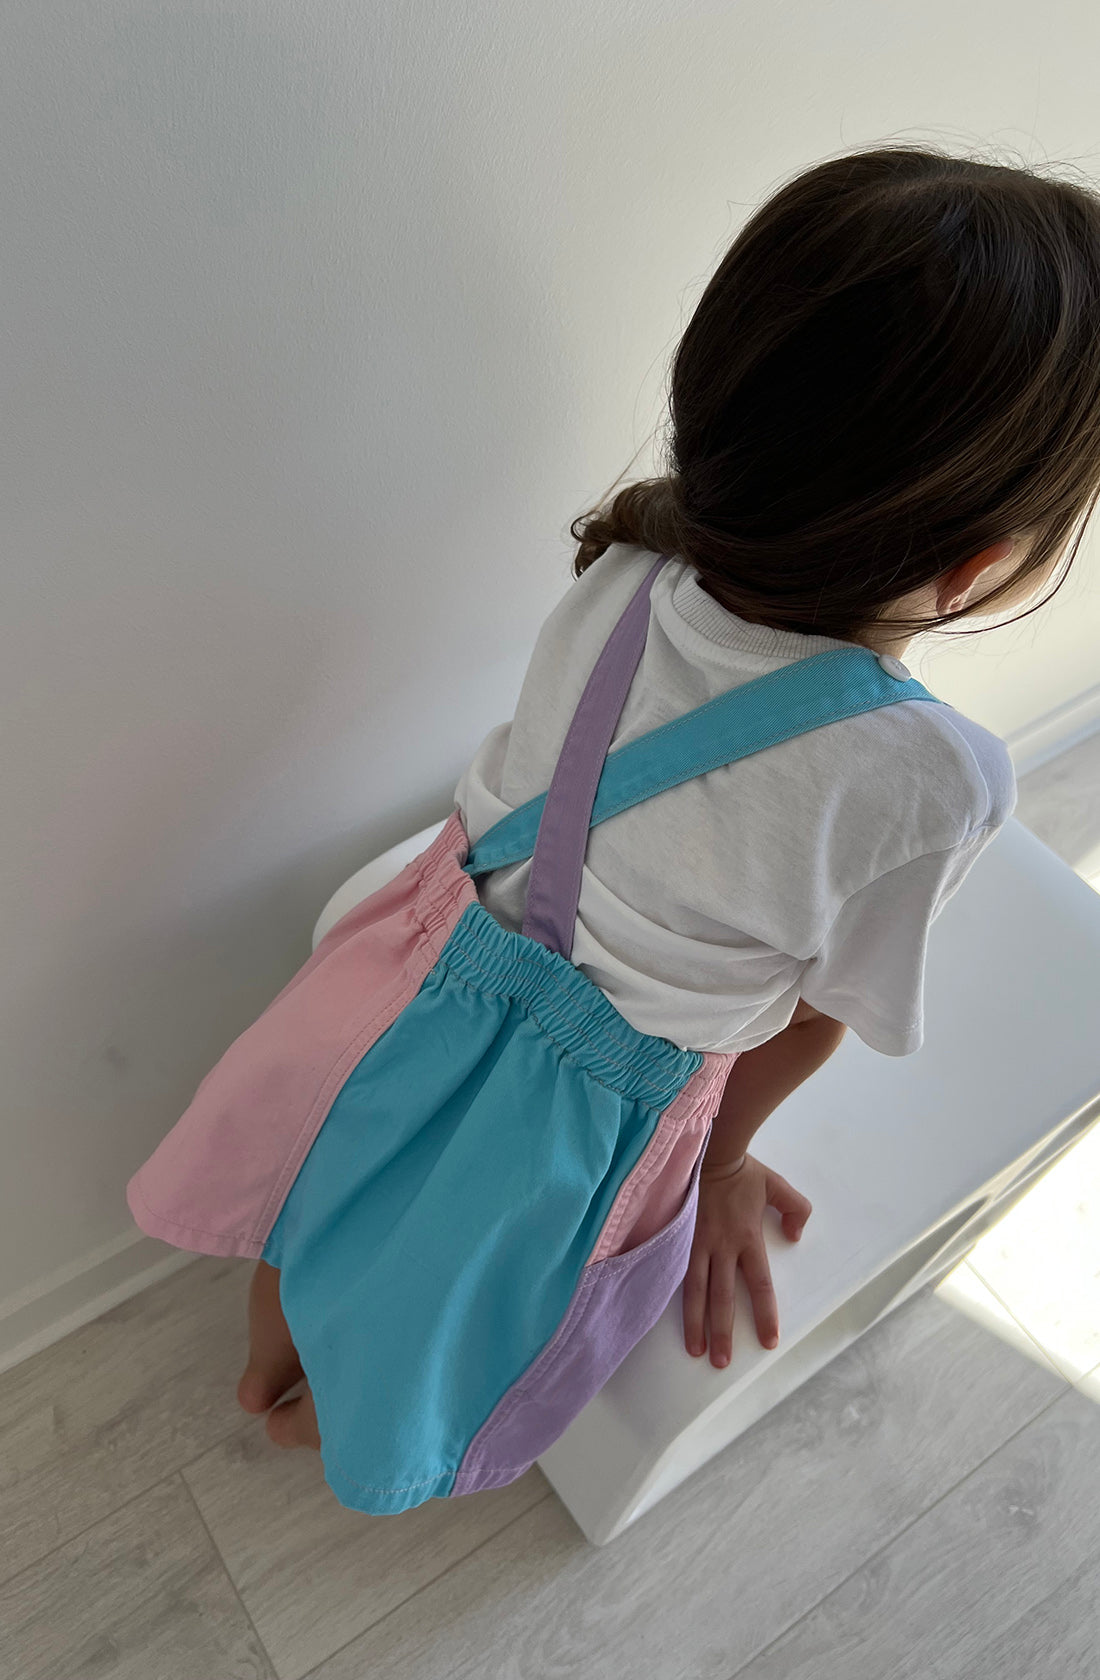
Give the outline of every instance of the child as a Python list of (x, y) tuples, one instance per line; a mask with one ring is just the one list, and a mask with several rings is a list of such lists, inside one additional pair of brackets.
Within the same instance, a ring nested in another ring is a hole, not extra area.
[[(900, 659), (918, 632), (1030, 600), (1076, 550), (1100, 485), (1100, 201), (1080, 186), (914, 146), (859, 151), (806, 170), (751, 217), (707, 286), (673, 360), (669, 468), (574, 522), (576, 581), (542, 627), (512, 721), (492, 729), (458, 783), (455, 800), (471, 842), (549, 785), (568, 725), (600, 649), (658, 555), (672, 556), (653, 584), (644, 650), (615, 731), (613, 750), (725, 692), (814, 654), (855, 646), (870, 649), (890, 676), (908, 678)], [(779, 1330), (764, 1241), (764, 1208), (776, 1207), (787, 1238), (798, 1239), (812, 1208), (806, 1198), (746, 1150), (764, 1119), (837, 1048), (847, 1027), (884, 1055), (910, 1055), (922, 1045), (922, 986), (928, 927), (1015, 808), (1015, 779), (1004, 743), (948, 705), (907, 701), (830, 723), (677, 785), (591, 829), (571, 957), (632, 1025), (686, 1050), (737, 1052), (706, 1147), (682, 1307), (686, 1349), (724, 1366), (731, 1356), (735, 1270), (743, 1268), (761, 1343), (776, 1346)], [(246, 1411), (267, 1411), (270, 1438), (283, 1445), (320, 1445), (310, 1391), (275, 1405), (304, 1374), (279, 1306), (278, 1270), (261, 1260), (252, 1279), (250, 1358), (237, 1393)], [(483, 876), (477, 896), (504, 928), (522, 928), (531, 859)]]

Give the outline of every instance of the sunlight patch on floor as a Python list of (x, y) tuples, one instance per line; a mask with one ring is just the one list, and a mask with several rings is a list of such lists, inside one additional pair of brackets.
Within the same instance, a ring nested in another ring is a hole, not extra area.
[(971, 1267), (965, 1259), (953, 1269), (937, 1286), (935, 1293), (950, 1305), (963, 1312), (976, 1323), (998, 1335), (1003, 1340), (1056, 1375), (1061, 1375), (1037, 1343), (1028, 1335)]
[(981, 1238), (965, 1259), (937, 1285), (935, 1293), (1040, 1363), (1047, 1365), (1100, 1403), (1100, 1125), (1095, 1125)]

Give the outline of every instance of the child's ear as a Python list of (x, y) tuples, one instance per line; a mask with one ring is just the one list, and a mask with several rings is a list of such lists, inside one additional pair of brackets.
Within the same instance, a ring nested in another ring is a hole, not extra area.
[(937, 611), (943, 613), (955, 611), (964, 604), (969, 593), (983, 573), (989, 568), (1000, 564), (1011, 555), (1016, 545), (1016, 539), (1009, 538), (988, 546), (945, 574), (939, 581), (937, 596)]

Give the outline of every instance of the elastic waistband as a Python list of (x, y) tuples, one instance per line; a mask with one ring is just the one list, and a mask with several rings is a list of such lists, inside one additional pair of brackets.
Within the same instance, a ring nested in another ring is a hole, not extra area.
[(625, 1019), (596, 984), (564, 956), (533, 939), (504, 928), (481, 903), (474, 883), (463, 867), (469, 855), (469, 842), (457, 808), (418, 862), (417, 914), (429, 935), (442, 941), (438, 961), (473, 988), (522, 1001), (542, 1028), (575, 1063), (626, 1098), (644, 1101), (662, 1110), (670, 1104), (705, 1060), (703, 1052), (681, 1049), (667, 1039), (641, 1032)]
[(584, 1070), (628, 1099), (644, 1101), (663, 1111), (705, 1060), (700, 1052), (679, 1049), (671, 1041), (639, 1031), (623, 1017), (599, 987), (565, 957), (536, 940), (504, 928), (479, 901), (466, 907), (441, 952), (439, 962), (473, 988), (521, 1002), (558, 1047)]

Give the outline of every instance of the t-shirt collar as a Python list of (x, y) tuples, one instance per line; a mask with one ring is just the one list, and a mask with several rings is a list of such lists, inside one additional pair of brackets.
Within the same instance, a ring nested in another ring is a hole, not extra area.
[(853, 642), (822, 635), (810, 634), (749, 622), (722, 606), (700, 585), (698, 573), (689, 565), (680, 561), (684, 571), (672, 589), (671, 604), (678, 616), (698, 633), (719, 646), (782, 658), (806, 658), (818, 653), (860, 645)]

